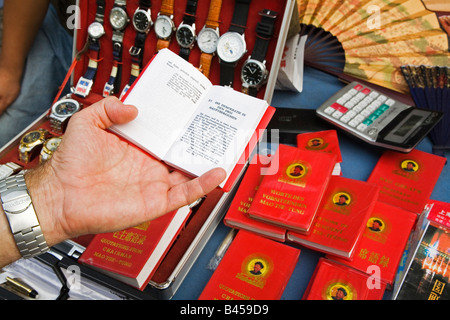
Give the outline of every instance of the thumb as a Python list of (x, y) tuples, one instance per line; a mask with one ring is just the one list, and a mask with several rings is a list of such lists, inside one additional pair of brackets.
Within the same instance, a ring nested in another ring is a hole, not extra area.
[(127, 105), (123, 104), (120, 100), (115, 97), (108, 97), (93, 104), (79, 113), (79, 117), (85, 121), (97, 127), (102, 129), (106, 129), (110, 127), (114, 124), (123, 124), (131, 121), (136, 118), (138, 112), (137, 108), (131, 105)]

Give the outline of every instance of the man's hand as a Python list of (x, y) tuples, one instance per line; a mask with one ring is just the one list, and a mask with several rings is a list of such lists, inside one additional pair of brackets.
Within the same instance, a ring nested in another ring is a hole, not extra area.
[(60, 145), (50, 160), (43, 165), (27, 174), (26, 179), (47, 242), (52, 245), (65, 239), (85, 234), (113, 231), (124, 229), (151, 220), (180, 207), (189, 204), (217, 187), (225, 177), (225, 171), (221, 169), (214, 169), (200, 177), (191, 180), (177, 172), (170, 172), (165, 165), (106, 130), (113, 124), (119, 124), (129, 122), (137, 116), (136, 107), (122, 104), (118, 99), (111, 97), (92, 105), (73, 116)]
[(18, 96), (20, 92), (21, 85), (20, 81), (21, 73), (18, 71), (9, 70), (9, 68), (2, 65), (0, 61), (0, 116)]

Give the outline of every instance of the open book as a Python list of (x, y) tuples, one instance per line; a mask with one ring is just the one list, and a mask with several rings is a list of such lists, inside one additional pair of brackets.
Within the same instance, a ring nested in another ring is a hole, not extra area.
[(135, 105), (139, 111), (137, 118), (126, 124), (113, 126), (111, 130), (167, 164), (193, 176), (198, 176), (215, 167), (223, 167), (227, 173), (227, 179), (220, 185), (225, 191), (231, 187), (237, 174), (244, 165), (275, 110), (266, 101), (249, 96), (227, 87), (213, 85), (197, 68), (168, 49), (163, 49), (153, 58), (123, 98), (125, 104)]

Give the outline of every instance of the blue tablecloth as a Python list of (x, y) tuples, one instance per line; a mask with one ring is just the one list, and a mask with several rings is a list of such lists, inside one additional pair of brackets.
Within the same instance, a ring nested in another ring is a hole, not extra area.
[[(304, 87), (302, 93), (279, 91), (275, 91), (271, 104), (275, 107), (284, 108), (292, 108), (315, 109), (331, 96), (345, 85), (335, 77), (314, 69), (306, 67), (304, 77)], [(341, 149), (343, 160), (341, 165), (343, 176), (354, 179), (366, 180), (371, 172), (381, 154), (381, 150), (354, 139), (338, 131), (339, 144)], [(184, 299), (188, 300), (197, 299), (213, 272), (206, 268), (209, 261), (230, 229), (221, 223), (217, 228), (189, 273), (173, 298), (175, 300)], [(311, 250), (302, 248), (299, 261), (281, 298), (285, 300), (297, 300), (301, 299), (310, 279), (319, 258), (324, 255)], [(431, 199), (450, 202), (450, 152), (446, 154), (448, 164), (444, 168), (431, 196)], [(427, 137), (416, 148), (431, 153), (431, 143)], [(389, 291), (384, 297), (389, 298)]]

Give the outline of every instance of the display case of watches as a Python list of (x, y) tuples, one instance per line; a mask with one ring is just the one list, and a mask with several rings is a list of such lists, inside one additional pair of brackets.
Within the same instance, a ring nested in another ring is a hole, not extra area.
[[(78, 99), (88, 105), (102, 98), (106, 83), (116, 76), (116, 84), (120, 82), (120, 88), (114, 87), (114, 95), (121, 97), (142, 70), (159, 49), (167, 47), (174, 52), (182, 56), (205, 73), (213, 84), (228, 85), (239, 91), (254, 95), (271, 103), (283, 51), (294, 10), (297, 10), (295, 0), (270, 1), (266, 0), (149, 0), (114, 0), (104, 1), (104, 20), (99, 19), (99, 7), (98, 0), (78, 1), (80, 16), (80, 28), (75, 32), (74, 54), (85, 48), (87, 40), (96, 42), (95, 63), (88, 52), (82, 55), (72, 74), (72, 83), (75, 93), (80, 79), (85, 79), (86, 73), (95, 75), (89, 82), (89, 95), (74, 95)], [(111, 21), (124, 22), (131, 20), (122, 31), (120, 63), (117, 65), (118, 53), (114, 50), (118, 45), (113, 43), (117, 37), (117, 26), (112, 26)], [(90, 25), (94, 24), (98, 26), (100, 20), (104, 31), (92, 41), (88, 31)], [(112, 10), (116, 20), (109, 19)], [(121, 74), (113, 73), (120, 66)], [(118, 8), (124, 9), (126, 14), (119, 12)], [(139, 63), (135, 62), (139, 51)]]
[[(73, 93), (67, 97), (55, 97), (55, 105), (0, 150), (0, 164), (14, 163), (26, 170), (32, 168), (49, 157), (57, 145), (49, 140), (55, 137), (61, 137), (73, 113), (88, 107), (106, 95), (123, 96), (138, 78), (140, 73), (160, 48), (165, 47), (182, 56), (208, 76), (212, 83), (219, 85), (225, 77), (232, 88), (271, 102), (272, 97), (286, 39), (296, 5), (296, 0), (269, 1), (265, 0), (77, 0), (79, 26), (74, 35), (73, 55), (79, 58), (71, 74), (70, 81)], [(226, 193), (219, 189), (206, 196), (195, 209), (196, 213), (192, 215), (141, 296), (138, 292), (133, 291), (132, 298), (145, 298), (170, 299), (176, 292), (198, 257), (217, 226), (221, 222), (238, 185), (231, 192)], [(26, 163), (20, 160), (20, 148), (22, 137), (35, 130), (46, 130), (50, 133), (40, 145), (40, 152)], [(77, 244), (77, 250), (89, 244), (89, 236), (74, 240)], [(117, 282), (111, 278), (110, 284), (107, 276), (101, 275), (101, 281), (113, 289)], [(68, 252), (59, 252), (68, 256), (65, 260), (76, 262), (77, 257), (70, 256), (71, 245), (67, 243)], [(95, 279), (96, 272), (92, 271), (91, 278)], [(234, 54), (239, 49), (240, 55)], [(89, 267), (82, 266), (89, 271)]]

